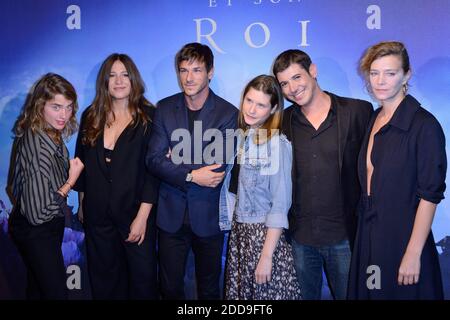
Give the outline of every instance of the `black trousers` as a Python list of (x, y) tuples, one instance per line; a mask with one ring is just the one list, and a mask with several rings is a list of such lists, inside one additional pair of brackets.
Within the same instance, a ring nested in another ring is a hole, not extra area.
[(202, 300), (216, 299), (220, 299), (220, 278), (222, 266), (222, 254), (224, 238), (223, 233), (209, 237), (200, 237), (194, 234), (189, 225), (184, 224), (176, 233), (169, 233), (160, 229), (159, 232), (158, 250), (160, 262), (160, 275), (162, 295), (163, 299), (176, 300), (181, 300), (185, 299), (184, 286), (184, 281), (186, 264), (189, 251), (192, 248), (194, 255), (198, 298)]
[(158, 299), (157, 276), (155, 212), (153, 210), (148, 219), (145, 239), (141, 245), (134, 243), (124, 242), (128, 235), (122, 233), (118, 227), (114, 224), (112, 220), (107, 219), (100, 225), (85, 224), (85, 233), (88, 271), (93, 299), (100, 300), (119, 300), (128, 299), (139, 300)]
[(27, 299), (36, 300), (66, 300), (68, 296), (66, 281), (66, 272), (61, 247), (63, 239), (65, 221), (64, 217), (56, 217), (49, 221), (37, 226), (31, 225), (24, 216), (18, 213), (12, 213), (9, 222), (9, 229), (13, 240), (17, 247), (26, 267), (27, 273), (27, 282), (26, 295)]

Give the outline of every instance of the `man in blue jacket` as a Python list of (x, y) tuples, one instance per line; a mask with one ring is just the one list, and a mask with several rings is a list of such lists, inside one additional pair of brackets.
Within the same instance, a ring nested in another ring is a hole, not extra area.
[[(219, 195), (224, 174), (225, 148), (210, 152), (214, 143), (224, 147), (228, 139), (233, 139), (232, 135), (237, 126), (237, 110), (233, 105), (216, 95), (209, 87), (209, 83), (213, 76), (213, 53), (208, 46), (197, 43), (191, 43), (185, 45), (176, 55), (176, 64), (179, 83), (184, 91), (161, 100), (157, 105), (147, 157), (147, 165), (150, 171), (161, 179), (157, 213), (157, 224), (159, 228), (159, 248), (161, 291), (164, 299), (184, 299), (184, 280), (187, 257), (191, 247), (195, 258), (198, 299), (220, 299), (220, 288), (219, 284), (222, 264), (222, 255), (224, 236), (219, 227)], [(208, 132), (214, 132), (220, 135), (209, 135)]]

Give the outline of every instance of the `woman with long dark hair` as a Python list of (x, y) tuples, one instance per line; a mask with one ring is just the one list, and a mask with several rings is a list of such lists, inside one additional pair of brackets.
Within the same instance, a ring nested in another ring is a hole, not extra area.
[(157, 299), (156, 275), (155, 218), (151, 210), (157, 198), (158, 182), (147, 172), (144, 161), (151, 129), (151, 119), (155, 108), (144, 98), (144, 83), (136, 66), (129, 56), (115, 53), (108, 56), (102, 64), (97, 77), (96, 88), (96, 95), (93, 102), (83, 114), (75, 152), (85, 164), (85, 170), (75, 188), (79, 193), (79, 219), (84, 223), (86, 238), (88, 268), (92, 292), (94, 299)]

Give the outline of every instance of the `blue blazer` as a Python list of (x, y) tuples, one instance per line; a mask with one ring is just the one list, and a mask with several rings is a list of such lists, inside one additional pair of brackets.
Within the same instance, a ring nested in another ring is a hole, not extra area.
[[(178, 129), (184, 129), (189, 133), (188, 113), (183, 93), (177, 93), (158, 102), (153, 123), (153, 128), (149, 144), (146, 161), (149, 171), (161, 179), (157, 212), (157, 226), (167, 232), (173, 233), (179, 230), (183, 223), (186, 210), (188, 210), (191, 228), (196, 235), (203, 237), (213, 236), (221, 232), (219, 228), (219, 200), (221, 184), (214, 188), (203, 187), (191, 182), (189, 183), (185, 181), (187, 174), (191, 171), (207, 165), (202, 156), (200, 163), (184, 163), (178, 164), (174, 163), (174, 153), (170, 158), (166, 156), (169, 150), (174, 151), (180, 148), (179, 143), (184, 140), (171, 141), (172, 133)], [(210, 90), (209, 95), (196, 120), (202, 122), (201, 137), (191, 137), (191, 159), (194, 159), (194, 139), (200, 139), (202, 148), (202, 154), (206, 147), (214, 141), (203, 141), (202, 137), (206, 130), (214, 128), (221, 131), (224, 143), (227, 139), (234, 139), (225, 131), (229, 129), (236, 129), (238, 111), (233, 105), (216, 95)], [(225, 165), (220, 170), (225, 170)]]

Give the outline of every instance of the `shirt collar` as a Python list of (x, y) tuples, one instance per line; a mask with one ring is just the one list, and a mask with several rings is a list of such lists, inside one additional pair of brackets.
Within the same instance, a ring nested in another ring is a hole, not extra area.
[[(328, 95), (330, 99), (330, 108), (329, 113), (330, 111), (332, 115), (336, 115), (337, 110), (335, 98), (328, 92), (326, 91), (323, 92)], [(301, 106), (295, 103), (294, 104), (294, 112), (298, 114), (303, 114), (301, 111)]]
[(51, 152), (52, 154), (56, 154), (63, 155), (61, 145), (57, 145), (50, 137), (48, 134), (43, 131), (39, 131), (39, 134), (40, 138), (46, 145)]
[(405, 97), (399, 105), (393, 115), (390, 121), (389, 120), (389, 125), (394, 126), (404, 131), (408, 131), (412, 122), (416, 112), (420, 108), (420, 104), (415, 98), (410, 95), (406, 95)]
[[(203, 105), (202, 108), (198, 109), (197, 111), (203, 110), (203, 109), (212, 107), (214, 104), (214, 92), (209, 88), (208, 96)], [(183, 92), (181, 100), (181, 105), (186, 108), (188, 109), (187, 102), (186, 104), (186, 99)]]

